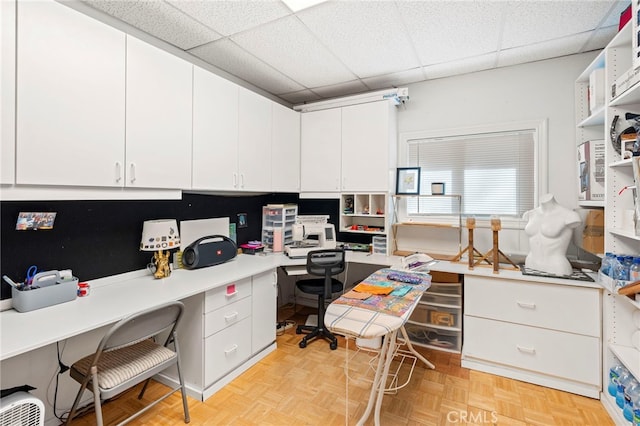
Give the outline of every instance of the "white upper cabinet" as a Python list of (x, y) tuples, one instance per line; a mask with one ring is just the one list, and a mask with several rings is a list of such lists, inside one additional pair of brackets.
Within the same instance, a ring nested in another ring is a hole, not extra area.
[(296, 193), (300, 191), (300, 113), (275, 103), (272, 106), (272, 190), (275, 192), (292, 192)]
[(192, 188), (203, 190), (236, 190), (239, 181), (238, 170), (238, 105), (239, 89), (237, 85), (201, 68), (194, 66), (193, 115), (193, 158), (192, 163), (193, 169)]
[(52, 1), (18, 2), (17, 86), (16, 137), (16, 184), (108, 186), (122, 186), (125, 142), (125, 35), (119, 31), (84, 15), (62, 4)]
[(14, 0), (5, 0), (0, 2), (0, 101), (0, 184), (13, 184), (15, 180), (15, 55), (16, 27), (15, 16), (16, 4)]
[(239, 133), (238, 142), (238, 169), (239, 177), (237, 189), (244, 191), (253, 191), (268, 192), (272, 191), (271, 180), (271, 131), (272, 121), (271, 114), (272, 102), (266, 98), (244, 88), (240, 88), (239, 99), (239, 108), (238, 129)]
[(395, 108), (389, 101), (381, 101), (371, 103), (342, 107), (342, 191), (371, 192), (382, 191), (386, 193), (389, 189), (391, 169), (395, 168), (396, 158), (396, 143)]
[(301, 114), (301, 158), (300, 162), (301, 192), (339, 192), (341, 187), (341, 148), (342, 140), (341, 117), (343, 111), (339, 108), (305, 113)]
[(193, 65), (179, 58), (128, 35), (127, 40), (126, 143), (126, 164), (125, 173), (127, 186), (146, 188), (191, 188), (192, 110), (192, 83)]

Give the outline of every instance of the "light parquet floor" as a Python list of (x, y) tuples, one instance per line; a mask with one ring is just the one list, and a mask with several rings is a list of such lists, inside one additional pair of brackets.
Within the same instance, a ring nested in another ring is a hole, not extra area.
[[(191, 425), (355, 425), (365, 408), (370, 384), (365, 380), (372, 373), (368, 366), (369, 354), (346, 349), (343, 338), (337, 351), (331, 351), (326, 342), (312, 342), (304, 349), (298, 348), (299, 336), (292, 327), (276, 339), (279, 348), (203, 403), (189, 397)], [(460, 355), (419, 349), (437, 368), (432, 371), (418, 362), (407, 386), (384, 397), (381, 414), (381, 425), (560, 425), (605, 426), (614, 424), (599, 401), (584, 397), (460, 367)], [(133, 425), (183, 425), (181, 397), (176, 393), (131, 423)], [(141, 406), (134, 390), (103, 406), (105, 424), (116, 423)], [(92, 412), (72, 423), (79, 426), (95, 424), (95, 418)], [(154, 382), (147, 392), (151, 399), (162, 394), (164, 386)], [(349, 387), (345, 386), (345, 366), (347, 353), (352, 356), (349, 360)], [(404, 366), (399, 375), (404, 379), (407, 370)], [(354, 341), (349, 340), (349, 348), (354, 349)], [(373, 424), (373, 414), (365, 424)], [(345, 421), (348, 401), (348, 423)]]

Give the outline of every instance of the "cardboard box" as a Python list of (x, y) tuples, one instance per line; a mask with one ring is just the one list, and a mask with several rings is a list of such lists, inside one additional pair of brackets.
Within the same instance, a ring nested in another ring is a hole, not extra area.
[(589, 109), (592, 114), (596, 109), (597, 109), (603, 106), (605, 102), (605, 83), (604, 79), (605, 77), (604, 68), (599, 68), (592, 71), (589, 76), (589, 96), (588, 94), (589, 102)]
[(605, 145), (604, 140), (594, 140), (585, 142), (578, 146), (578, 180), (579, 184), (578, 193), (578, 199), (582, 201), (604, 201), (605, 189), (604, 181), (605, 179)]
[(597, 254), (604, 253), (604, 210), (596, 209), (592, 209), (587, 214), (584, 221), (582, 248), (588, 252)]

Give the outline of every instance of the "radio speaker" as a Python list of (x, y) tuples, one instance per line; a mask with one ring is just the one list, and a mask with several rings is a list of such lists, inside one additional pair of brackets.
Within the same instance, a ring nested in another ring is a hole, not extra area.
[(184, 249), (182, 256), (182, 262), (185, 269), (195, 269), (220, 264), (232, 259), (236, 256), (237, 252), (236, 244), (230, 239), (221, 235), (213, 235), (203, 237), (195, 241)]

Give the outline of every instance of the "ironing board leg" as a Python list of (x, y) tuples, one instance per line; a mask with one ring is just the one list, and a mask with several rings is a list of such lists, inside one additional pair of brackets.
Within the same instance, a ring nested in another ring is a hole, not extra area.
[[(390, 346), (390, 335), (385, 335), (379, 353), (378, 363), (373, 381), (367, 406), (362, 416), (358, 421), (357, 426), (363, 426), (370, 414), (374, 406), (374, 402), (376, 399), (376, 393), (381, 386), (383, 393), (386, 382), (386, 375), (383, 375), (383, 370), (386, 365), (386, 358), (388, 350)], [(375, 412), (379, 414), (379, 410), (377, 408)]]
[[(384, 365), (384, 370), (380, 379), (374, 417), (374, 423), (376, 426), (380, 425), (380, 414), (382, 401), (386, 387), (386, 379), (388, 375), (391, 363), (394, 357), (396, 346), (397, 329), (385, 336), (385, 340), (388, 340), (386, 355), (384, 355), (385, 360)], [(383, 352), (381, 350), (381, 356), (383, 356)]]
[(401, 327), (402, 336), (403, 338), (405, 343), (411, 352), (420, 360), (424, 363), (431, 369), (435, 369), (435, 365), (433, 364), (416, 351), (414, 347), (413, 347), (405, 329), (404, 325), (402, 326)]

